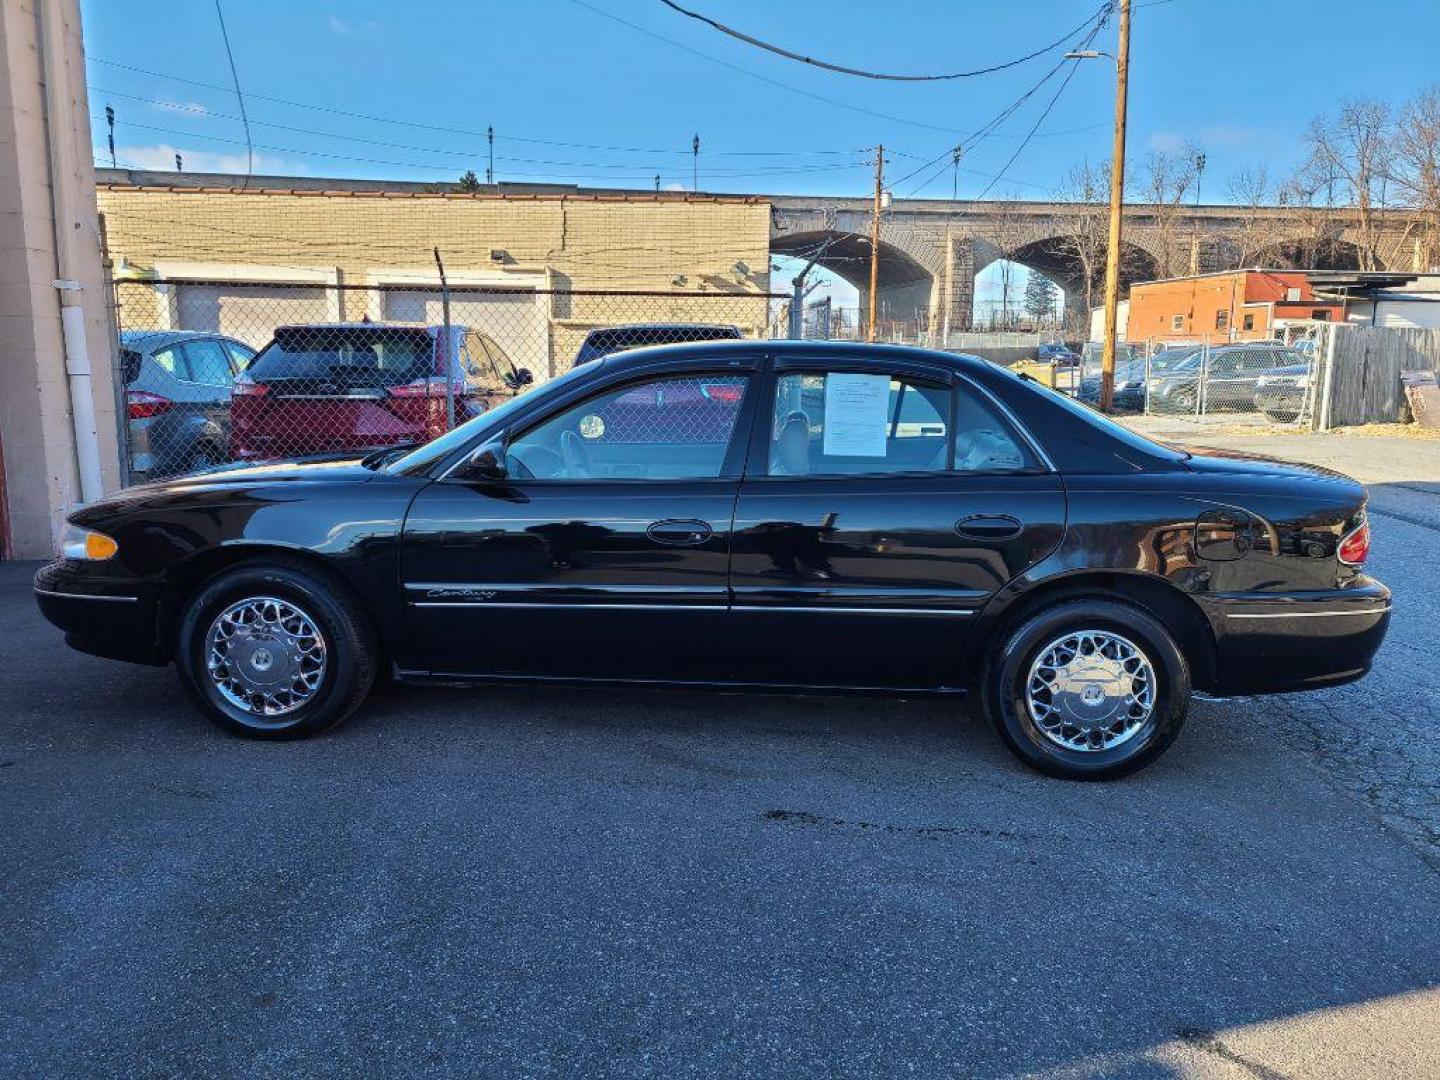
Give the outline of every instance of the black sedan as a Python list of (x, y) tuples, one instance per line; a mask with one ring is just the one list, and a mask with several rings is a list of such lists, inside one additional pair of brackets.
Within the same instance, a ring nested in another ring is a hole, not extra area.
[(285, 739), (325, 730), (359, 708), (376, 677), (699, 684), (978, 693), (999, 736), (1027, 764), (1060, 777), (1099, 778), (1125, 774), (1156, 758), (1178, 735), (1192, 690), (1223, 696), (1344, 684), (1365, 674), (1388, 626), (1391, 593), (1361, 570), (1369, 544), (1363, 488), (1339, 474), (1260, 459), (1194, 454), (1146, 440), (1034, 382), (974, 358), (899, 347), (826, 343), (730, 341), (636, 350), (584, 365), (421, 447), (342, 459), (260, 464), (139, 487), (72, 514), (62, 557), (36, 575), (38, 604), (78, 650), (177, 668), (196, 705), (222, 727), (245, 735)]

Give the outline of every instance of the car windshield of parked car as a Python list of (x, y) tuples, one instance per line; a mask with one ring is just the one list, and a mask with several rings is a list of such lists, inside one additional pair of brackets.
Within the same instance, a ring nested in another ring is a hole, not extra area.
[(390, 327), (289, 327), (278, 329), (274, 340), (247, 366), (245, 374), (250, 382), (261, 383), (297, 380), (314, 381), (317, 393), (328, 385), (333, 393), (353, 389), (398, 386), (435, 375), (432, 338), (425, 330)]
[(1188, 347), (1162, 350), (1153, 357), (1150, 362), (1151, 371), (1157, 373), (1165, 373), (1177, 370), (1181, 370), (1198, 365), (1202, 346), (1197, 345)]

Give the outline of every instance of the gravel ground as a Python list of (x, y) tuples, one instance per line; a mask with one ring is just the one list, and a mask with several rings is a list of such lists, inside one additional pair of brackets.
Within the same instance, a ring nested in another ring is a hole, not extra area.
[[(1141, 776), (1102, 786), (1047, 781), (1018, 767), (977, 719), (951, 701), (528, 688), (384, 690), (357, 720), (326, 739), (272, 746), (226, 738), (193, 715), (171, 674), (74, 655), (33, 610), (26, 567), (0, 564), (0, 810), (6, 929), (0, 940), (0, 1073), (9, 1076), (113, 1075), (836, 1076), (1415, 1077), (1440, 1071), (1440, 743), (1433, 724), (1440, 489), (1411, 474), (1418, 446), (1395, 459), (1345, 462), (1373, 484), (1377, 573), (1396, 589), (1396, 618), (1374, 674), (1356, 686), (1289, 697), (1198, 703), (1176, 747)], [(1320, 455), (1289, 436), (1268, 452)]]

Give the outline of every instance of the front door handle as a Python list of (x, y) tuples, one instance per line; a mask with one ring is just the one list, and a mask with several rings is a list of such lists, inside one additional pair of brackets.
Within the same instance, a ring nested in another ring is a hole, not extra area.
[(1008, 515), (972, 515), (957, 522), (955, 528), (960, 535), (972, 539), (996, 541), (1015, 538), (1021, 534), (1024, 527), (1018, 519)]
[(652, 523), (646, 530), (648, 537), (656, 543), (671, 546), (693, 546), (702, 544), (711, 537), (713, 530), (709, 523), (696, 519), (669, 519)]

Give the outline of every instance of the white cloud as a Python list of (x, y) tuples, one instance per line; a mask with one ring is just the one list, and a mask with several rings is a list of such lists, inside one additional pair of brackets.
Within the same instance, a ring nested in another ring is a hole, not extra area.
[(1201, 128), (1198, 142), (1202, 147), (1225, 148), (1240, 148), (1252, 145), (1260, 138), (1260, 132), (1253, 128), (1230, 125), (1214, 125)]
[(150, 108), (155, 111), (195, 119), (202, 119), (209, 115), (209, 110), (199, 103), (186, 101), (182, 102), (164, 100), (151, 103)]
[[(175, 172), (175, 156), (177, 152), (182, 155), (185, 171), (245, 174), (247, 162), (245, 152), (219, 153), (163, 143), (149, 146), (121, 146), (116, 148), (117, 161), (124, 167), (165, 172)], [(253, 171), (257, 174), (292, 175), (306, 175), (309, 170), (294, 161), (258, 154), (254, 156)], [(103, 164), (108, 163), (108, 151), (96, 150), (96, 159)]]
[(331, 32), (343, 36), (349, 36), (357, 33), (370, 34), (376, 32), (379, 28), (376, 22), (369, 20), (357, 23), (348, 21), (332, 14), (328, 18), (328, 26)]
[(687, 190), (685, 186), (678, 182), (665, 183), (663, 190), (668, 191), (678, 192)]
[(1147, 142), (1148, 148), (1153, 151), (1163, 153), (1177, 153), (1184, 149), (1190, 140), (1178, 132), (1158, 132), (1150, 136)]

